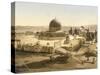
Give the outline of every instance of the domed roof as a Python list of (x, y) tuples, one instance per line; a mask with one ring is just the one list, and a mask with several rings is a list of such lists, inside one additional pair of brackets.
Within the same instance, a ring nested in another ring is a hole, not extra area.
[(55, 19), (51, 20), (51, 22), (49, 24), (49, 31), (57, 31), (61, 29), (61, 24)]

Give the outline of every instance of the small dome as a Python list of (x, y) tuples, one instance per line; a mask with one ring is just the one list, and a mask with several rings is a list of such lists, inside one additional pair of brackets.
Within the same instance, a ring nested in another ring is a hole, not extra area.
[(61, 24), (55, 19), (51, 20), (51, 21), (49, 25), (49, 31), (55, 32), (56, 31), (61, 30)]

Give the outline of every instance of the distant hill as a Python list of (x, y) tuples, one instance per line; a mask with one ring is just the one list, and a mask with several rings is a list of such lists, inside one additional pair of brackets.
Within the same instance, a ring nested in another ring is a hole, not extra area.
[(20, 32), (25, 32), (29, 31), (34, 32), (47, 31), (48, 29), (48, 27), (40, 26), (16, 26), (15, 29), (15, 31), (19, 33)]
[[(26, 31), (35, 32), (48, 31), (49, 27), (47, 26), (15, 26), (15, 32), (19, 33), (28, 32)], [(88, 25), (86, 26), (87, 25), (83, 26), (87, 29), (88, 27), (90, 31), (95, 31), (97, 29), (97, 25)], [(80, 28), (80, 26), (61, 26), (63, 27), (61, 28), (63, 31), (67, 31), (72, 27), (73, 29), (78, 28)], [(12, 27), (13, 29), (13, 26)]]

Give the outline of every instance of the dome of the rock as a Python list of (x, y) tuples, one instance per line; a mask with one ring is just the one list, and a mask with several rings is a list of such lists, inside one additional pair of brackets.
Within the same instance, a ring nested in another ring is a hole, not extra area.
[(65, 31), (64, 33), (61, 29), (61, 24), (55, 19), (54, 19), (50, 21), (49, 26), (49, 30), (44, 32), (39, 32), (38, 34), (38, 38), (44, 40), (53, 40), (62, 39), (66, 37)]
[(55, 19), (53, 19), (49, 24), (49, 31), (54, 32), (60, 30), (61, 30), (61, 24)]

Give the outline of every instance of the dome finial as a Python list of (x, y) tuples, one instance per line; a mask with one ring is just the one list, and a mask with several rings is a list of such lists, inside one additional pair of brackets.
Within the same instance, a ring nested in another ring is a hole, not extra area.
[(55, 19), (56, 21), (56, 16)]

